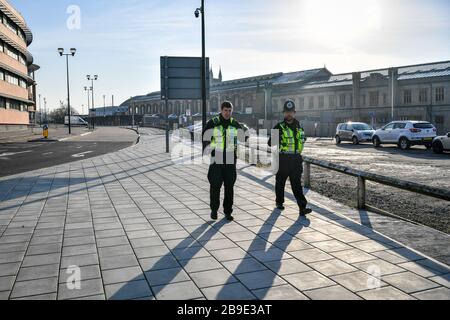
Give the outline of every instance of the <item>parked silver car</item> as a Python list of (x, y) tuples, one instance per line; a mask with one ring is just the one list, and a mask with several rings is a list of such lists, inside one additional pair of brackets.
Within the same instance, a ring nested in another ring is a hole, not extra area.
[(372, 137), (375, 132), (372, 126), (365, 123), (357, 122), (349, 122), (347, 123), (342, 123), (337, 126), (335, 138), (336, 144), (340, 144), (343, 141), (350, 141), (356, 145), (362, 142), (372, 142)]

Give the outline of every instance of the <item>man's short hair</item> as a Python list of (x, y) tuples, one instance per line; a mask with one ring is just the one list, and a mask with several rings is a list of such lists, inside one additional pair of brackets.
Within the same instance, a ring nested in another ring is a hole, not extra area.
[(221, 106), (221, 110), (225, 109), (225, 108), (229, 109), (233, 109), (233, 105), (230, 101), (226, 101), (222, 103)]

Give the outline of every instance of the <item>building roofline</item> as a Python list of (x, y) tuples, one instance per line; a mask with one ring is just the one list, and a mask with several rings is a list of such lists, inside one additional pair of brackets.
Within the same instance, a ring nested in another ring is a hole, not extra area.
[(394, 68), (400, 69), (404, 68), (417, 67), (422, 66), (439, 64), (446, 63), (450, 63), (450, 60), (445, 60), (441, 61), (425, 63), (410, 65), (400, 66), (381, 68), (367, 70), (363, 70), (350, 72), (345, 72), (341, 73), (333, 74), (333, 76), (352, 75), (354, 73), (365, 73), (379, 71), (388, 70)]

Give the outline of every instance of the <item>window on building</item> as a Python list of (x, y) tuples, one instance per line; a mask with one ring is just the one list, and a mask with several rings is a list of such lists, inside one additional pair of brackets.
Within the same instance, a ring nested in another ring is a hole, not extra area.
[(385, 93), (383, 93), (383, 105), (386, 106), (387, 104), (387, 94)]
[(6, 108), (6, 99), (1, 97), (0, 98), (0, 108)]
[(25, 81), (21, 79), (19, 79), (19, 83), (20, 87), (24, 88), (28, 88), (27, 87), (26, 81)]
[(5, 74), (3, 70), (0, 70), (0, 81), (5, 81)]
[(379, 105), (379, 92), (377, 91), (373, 91), (369, 92), (369, 106), (375, 106), (375, 107)]
[(349, 103), (350, 107), (353, 107), (353, 94), (350, 94), (349, 100), (350, 102)]
[(324, 96), (319, 96), (319, 108), (323, 108), (324, 106)]
[(336, 97), (335, 95), (331, 95), (330, 97), (329, 95), (329, 106), (332, 107), (336, 107)]
[(345, 107), (346, 103), (346, 98), (345, 94), (341, 94), (339, 99), (340, 101), (340, 107)]
[(403, 103), (406, 104), (410, 104), (412, 101), (412, 93), (411, 89), (408, 89), (403, 91)]
[(314, 107), (314, 97), (309, 97), (309, 100), (308, 98), (309, 102), (308, 103), (309, 109), (313, 109)]
[(435, 98), (436, 102), (443, 102), (444, 100), (444, 87), (440, 87), (436, 88), (436, 93)]
[(305, 105), (304, 97), (300, 97), (299, 100), (299, 108), (303, 109)]
[(426, 88), (421, 88), (419, 91), (419, 101), (420, 103), (424, 103), (428, 102), (428, 89)]

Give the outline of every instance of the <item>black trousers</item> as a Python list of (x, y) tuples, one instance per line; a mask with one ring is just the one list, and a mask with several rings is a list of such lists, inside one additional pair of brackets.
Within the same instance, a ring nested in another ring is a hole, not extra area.
[(284, 198), (285, 185), (288, 177), (289, 177), (292, 188), (293, 193), (300, 208), (306, 208), (307, 204), (307, 201), (303, 193), (303, 189), (301, 181), (301, 177), (303, 172), (303, 161), (301, 155), (279, 154), (279, 167), (278, 172), (276, 176), (276, 203), (280, 205), (284, 204), (285, 199)]
[(210, 183), (210, 207), (213, 212), (218, 212), (220, 205), (220, 193), (223, 184), (225, 188), (225, 193), (223, 206), (224, 210), (224, 214), (231, 215), (233, 211), (234, 191), (234, 185), (236, 181), (237, 176), (236, 169), (236, 165), (233, 164), (229, 165), (222, 165), (213, 163), (215, 164), (210, 165), (208, 175), (208, 179)]

